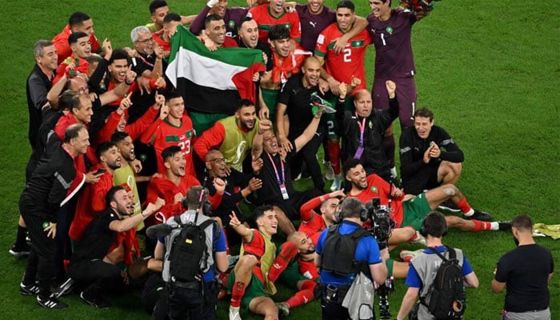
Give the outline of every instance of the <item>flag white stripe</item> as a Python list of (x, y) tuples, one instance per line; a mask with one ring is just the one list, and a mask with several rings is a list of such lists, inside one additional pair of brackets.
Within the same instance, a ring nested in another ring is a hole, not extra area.
[(200, 55), (194, 52), (181, 47), (177, 53), (174, 60), (170, 63), (167, 69), (166, 74), (175, 87), (177, 87), (177, 78), (185, 78), (198, 85), (223, 90), (234, 90), (237, 88), (231, 79), (238, 73), (245, 71), (247, 67), (228, 64), (217, 60)]

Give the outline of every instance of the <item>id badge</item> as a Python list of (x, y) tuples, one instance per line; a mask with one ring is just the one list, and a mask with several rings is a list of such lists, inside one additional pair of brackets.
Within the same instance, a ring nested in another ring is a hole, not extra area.
[(288, 192), (286, 186), (283, 184), (280, 185), (280, 189), (283, 199), (284, 200), (288, 200), (289, 198)]
[(359, 146), (357, 149), (353, 158), (357, 160), (359, 160), (362, 156), (364, 150), (363, 146)]

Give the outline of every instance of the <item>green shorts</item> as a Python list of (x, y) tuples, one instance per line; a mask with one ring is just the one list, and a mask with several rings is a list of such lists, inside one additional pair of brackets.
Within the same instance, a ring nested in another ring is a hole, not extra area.
[[(245, 293), (242, 299), (241, 304), (243, 307), (248, 309), (250, 303), (254, 298), (268, 296), (265, 290), (264, 284), (253, 274), (250, 281), (245, 290)], [(234, 272), (231, 272), (228, 279), (228, 291), (231, 292), (235, 281), (235, 276)]]
[(230, 115), (219, 113), (214, 114), (191, 111), (190, 110), (189, 115), (191, 119), (197, 136), (199, 136), (206, 130), (212, 127), (214, 123), (220, 120), (229, 116)]
[(275, 124), (276, 109), (278, 101), (278, 96), (280, 92), (280, 90), (271, 89), (267, 89), (261, 88), (262, 95), (263, 99), (267, 106), (269, 110), (269, 117), (271, 121)]
[(408, 226), (412, 227), (416, 230), (420, 230), (423, 220), (432, 210), (430, 207), (427, 199), (425, 193), (422, 193), (417, 196), (407, 201), (403, 202), (403, 212), (404, 218), (401, 227), (405, 227)]
[(299, 266), (297, 262), (297, 257), (296, 260), (289, 264), (287, 268), (283, 271), (279, 278), (282, 282), (284, 284), (289, 287), (289, 288), (294, 290), (298, 290), (297, 285), (298, 282), (304, 280), (309, 280), (301, 274), (300, 274), (299, 270)]

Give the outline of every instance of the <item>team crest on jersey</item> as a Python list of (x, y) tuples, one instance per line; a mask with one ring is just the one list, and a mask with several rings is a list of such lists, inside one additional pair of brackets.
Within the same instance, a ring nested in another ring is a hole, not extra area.
[(392, 34), (394, 30), (393, 29), (391, 26), (387, 26), (385, 30), (386, 30), (387, 33)]
[(374, 186), (373, 185), (370, 189), (371, 192), (375, 193), (379, 192), (378, 191), (377, 187)]

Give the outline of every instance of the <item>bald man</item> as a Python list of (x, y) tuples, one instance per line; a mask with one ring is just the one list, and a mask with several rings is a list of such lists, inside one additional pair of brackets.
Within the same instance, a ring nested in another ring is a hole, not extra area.
[[(340, 126), (340, 135), (342, 138), (342, 154), (341, 158), (343, 163), (352, 158), (360, 161), (368, 174), (375, 173), (388, 181), (391, 176), (391, 165), (383, 148), (383, 139), (385, 131), (399, 115), (399, 105), (396, 96), (396, 85), (393, 81), (389, 80), (385, 82), (389, 98), (389, 108), (384, 110), (373, 110), (373, 104), (370, 92), (364, 89), (356, 92), (353, 99), (354, 111), (345, 110), (343, 106), (337, 106), (337, 122)], [(345, 100), (347, 92), (341, 88), (339, 103)]]

